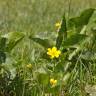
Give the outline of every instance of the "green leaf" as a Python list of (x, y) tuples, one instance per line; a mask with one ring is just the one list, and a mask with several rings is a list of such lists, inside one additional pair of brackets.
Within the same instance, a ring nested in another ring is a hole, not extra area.
[(30, 36), (29, 38), (35, 42), (39, 44), (45, 48), (53, 47), (51, 46), (53, 45), (48, 42), (51, 42), (47, 39), (35, 38), (34, 38)]
[(87, 9), (81, 13), (81, 15), (77, 17), (69, 19), (69, 23), (68, 21), (69, 24), (67, 24), (71, 27), (74, 27), (74, 25), (77, 30), (77, 32), (80, 32), (84, 25), (87, 25), (94, 12), (95, 9), (91, 8), (90, 8), (88, 9)]
[(4, 51), (6, 47), (6, 38), (1, 37), (0, 40), (0, 51)]
[(38, 74), (38, 79), (40, 84), (47, 85), (49, 80), (49, 78), (48, 74)]
[(49, 81), (49, 76), (46, 71), (42, 66), (41, 68), (37, 69), (36, 74), (37, 72), (37, 77), (40, 84), (47, 85)]
[(60, 64), (57, 64), (55, 68), (55, 72), (64, 72), (64, 66), (61, 62)]
[(4, 36), (2, 37), (7, 38), (7, 42), (6, 51), (8, 52), (12, 50), (24, 37), (25, 35), (21, 32), (11, 32), (9, 33), (4, 35)]
[(61, 45), (63, 40), (67, 38), (67, 32), (66, 21), (65, 14), (64, 14), (62, 22), (61, 27), (59, 30), (58, 35), (56, 42), (56, 47), (59, 49)]
[(87, 36), (83, 34), (74, 34), (72, 35), (63, 42), (63, 47), (67, 48), (70, 47), (74, 47), (74, 45), (80, 44)]
[(4, 63), (6, 59), (6, 55), (5, 52), (0, 51), (0, 64)]
[(0, 37), (0, 64), (5, 63), (6, 57), (5, 49), (6, 47), (6, 38)]

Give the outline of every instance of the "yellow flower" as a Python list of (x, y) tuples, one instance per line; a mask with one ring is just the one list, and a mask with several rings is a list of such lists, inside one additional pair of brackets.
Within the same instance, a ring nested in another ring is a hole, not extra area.
[(58, 81), (52, 78), (50, 80), (50, 85), (51, 83), (52, 87), (56, 86), (57, 82)]
[(32, 69), (32, 64), (29, 64), (25, 66), (30, 69), (31, 67)]
[(57, 29), (60, 29), (61, 25), (61, 22), (57, 22), (55, 25)]
[(61, 51), (59, 49), (58, 51), (56, 47), (51, 48), (53, 49), (49, 48), (48, 49), (47, 55), (49, 55), (51, 59), (56, 58), (58, 58), (61, 53)]

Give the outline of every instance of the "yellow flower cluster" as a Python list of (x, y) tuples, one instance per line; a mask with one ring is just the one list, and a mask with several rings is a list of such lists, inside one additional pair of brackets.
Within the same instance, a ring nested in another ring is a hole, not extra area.
[(27, 64), (26, 67), (30, 69), (31, 67), (32, 69), (32, 64)]
[(58, 58), (60, 56), (61, 52), (59, 49), (58, 51), (56, 47), (51, 48), (53, 49), (49, 48), (48, 49), (47, 55), (49, 55), (51, 59), (56, 58)]
[(56, 86), (57, 82), (58, 81), (52, 78), (50, 80), (50, 85), (51, 83), (52, 87)]

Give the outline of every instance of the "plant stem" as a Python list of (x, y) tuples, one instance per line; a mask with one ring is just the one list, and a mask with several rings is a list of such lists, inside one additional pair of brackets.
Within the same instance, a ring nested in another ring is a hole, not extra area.
[(72, 1), (70, 0), (68, 0), (68, 6), (69, 4), (68, 9), (68, 20), (69, 20), (71, 8), (71, 5)]

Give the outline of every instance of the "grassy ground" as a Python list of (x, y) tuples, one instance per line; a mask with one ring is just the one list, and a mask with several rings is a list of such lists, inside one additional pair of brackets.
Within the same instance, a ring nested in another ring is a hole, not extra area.
[[(68, 12), (69, 8), (69, 0), (0, 0), (0, 31), (4, 32), (17, 31), (21, 31), (35, 33), (49, 31), (54, 31), (54, 26), (55, 22), (59, 21), (61, 18), (64, 12)], [(71, 0), (70, 16), (76, 15), (77, 14), (83, 9), (90, 7), (95, 7), (96, 5), (96, 0)]]

